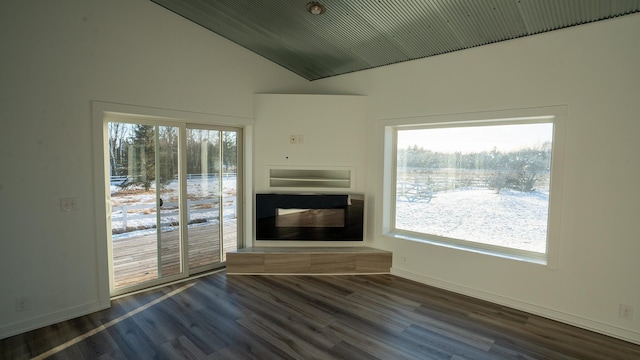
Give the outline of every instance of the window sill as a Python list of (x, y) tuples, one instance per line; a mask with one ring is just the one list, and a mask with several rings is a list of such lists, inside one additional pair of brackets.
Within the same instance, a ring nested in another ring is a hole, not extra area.
[(445, 238), (441, 238), (434, 236), (425, 237), (418, 234), (401, 232), (400, 230), (395, 232), (387, 232), (384, 236), (395, 239), (411, 241), (458, 250), (497, 257), (511, 260), (527, 262), (537, 265), (548, 266), (547, 254), (537, 253), (491, 245), (486, 244), (474, 243), (461, 240)]

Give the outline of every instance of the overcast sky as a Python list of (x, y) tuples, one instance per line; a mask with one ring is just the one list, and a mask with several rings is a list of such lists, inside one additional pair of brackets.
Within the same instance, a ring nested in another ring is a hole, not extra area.
[(531, 124), (507, 125), (462, 127), (450, 128), (438, 128), (415, 130), (398, 130), (398, 148), (404, 148), (415, 145), (436, 152), (457, 152), (468, 153), (490, 151), (495, 148), (501, 151), (507, 151), (538, 146), (547, 141), (551, 141), (553, 125), (549, 123)]

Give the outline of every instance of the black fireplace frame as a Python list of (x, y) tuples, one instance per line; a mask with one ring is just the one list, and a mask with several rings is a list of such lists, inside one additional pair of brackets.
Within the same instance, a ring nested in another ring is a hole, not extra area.
[[(357, 194), (267, 194), (257, 193), (255, 205), (256, 223), (256, 240), (319, 241), (363, 241), (364, 229), (364, 196)], [(302, 226), (288, 227), (276, 227), (277, 209), (342, 209), (344, 213), (344, 227), (306, 227)]]

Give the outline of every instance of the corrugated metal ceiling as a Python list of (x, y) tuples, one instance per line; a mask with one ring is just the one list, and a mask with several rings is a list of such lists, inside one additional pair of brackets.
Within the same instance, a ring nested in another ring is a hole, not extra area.
[(156, 3), (276, 63), (309, 80), (315, 80), (337, 75), (455, 51), (633, 13), (640, 11), (640, 0), (376, 0), (321, 0), (327, 11), (319, 16), (310, 15), (306, 9), (307, 0), (151, 0)]

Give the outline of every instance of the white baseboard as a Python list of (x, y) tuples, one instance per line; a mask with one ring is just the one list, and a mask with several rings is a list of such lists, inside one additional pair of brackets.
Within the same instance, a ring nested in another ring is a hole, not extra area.
[(105, 302), (98, 301), (77, 306), (56, 312), (27, 319), (27, 320), (0, 326), (0, 339), (4, 339), (16, 335), (33, 330), (57, 323), (95, 312), (106, 309), (110, 307), (110, 302)]
[(428, 285), (505, 306), (575, 326), (630, 342), (640, 345), (640, 333), (621, 328), (611, 325), (543, 307), (476, 289), (471, 288), (399, 269), (391, 267), (391, 274)]

